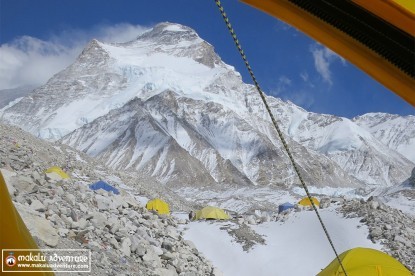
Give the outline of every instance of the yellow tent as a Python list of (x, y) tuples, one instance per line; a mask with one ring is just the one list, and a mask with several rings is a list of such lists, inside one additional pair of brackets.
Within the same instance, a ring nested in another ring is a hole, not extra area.
[(242, 0), (242, 1), (286, 22), (323, 44), (355, 65), (389, 89), (411, 104), (415, 106), (415, 68), (414, 64), (415, 56), (415, 0), (368, 0), (326, 1), (319, 0), (307, 1), (283, 0)]
[(147, 202), (146, 207), (149, 210), (154, 210), (158, 212), (160, 214), (168, 214), (170, 213), (169, 206), (166, 202), (158, 198), (156, 198)]
[[(368, 248), (354, 248), (340, 254), (339, 256), (346, 271), (348, 276), (412, 276), (411, 272), (407, 269), (398, 261), (392, 257), (380, 251)], [(318, 276), (339, 276), (344, 275), (343, 271), (339, 264), (338, 260), (334, 259), (327, 267), (318, 274)]]
[(65, 179), (69, 178), (69, 177), (60, 167), (54, 166), (52, 167), (51, 167), (44, 172), (47, 173), (51, 173), (53, 172), (57, 174), (62, 178)]
[[(0, 200), (1, 204), (0, 213), (0, 243), (1, 249), (38, 249), (38, 247), (34, 240), (13, 204), (11, 199), (5, 182), (3, 176), (0, 171)], [(45, 268), (31, 268), (31, 270), (45, 270)], [(51, 273), (40, 273), (39, 275), (54, 275)], [(14, 274), (20, 275), (17, 271)], [(7, 254), (6, 250), (4, 253)]]
[(221, 219), (225, 220), (231, 218), (221, 209), (216, 207), (208, 206), (200, 210), (196, 211), (195, 219), (197, 220), (204, 219)]
[[(310, 199), (307, 197), (306, 197), (301, 200), (300, 200), (298, 204), (304, 206), (310, 206), (312, 205)], [(317, 198), (313, 197), (311, 197), (311, 199), (316, 206), (319, 206), (319, 202)]]

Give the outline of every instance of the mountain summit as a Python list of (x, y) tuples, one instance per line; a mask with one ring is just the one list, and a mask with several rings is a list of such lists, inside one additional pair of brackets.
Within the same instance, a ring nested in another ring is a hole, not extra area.
[[(243, 83), (240, 74), (220, 59), (211, 45), (199, 37), (195, 31), (183, 25), (170, 23), (161, 23), (127, 43), (106, 44), (95, 40), (91, 41), (73, 64), (53, 77), (45, 84), (3, 112), (2, 119), (45, 139), (58, 140), (99, 158), (114, 168), (143, 171), (159, 179), (162, 183), (179, 186), (234, 185), (246, 186), (259, 185), (271, 185), (281, 187), (289, 187), (298, 183), (288, 158), (284, 151), (261, 101), (253, 86)], [(292, 151), (307, 182), (316, 187), (361, 187), (365, 185), (388, 186), (400, 183), (409, 177), (413, 163), (396, 150), (399, 146), (390, 147), (367, 126), (345, 118), (308, 112), (294, 104), (271, 97), (267, 97), (273, 112), (280, 122)]]
[(194, 42), (198, 43), (202, 41), (195, 31), (189, 27), (178, 24), (173, 24), (168, 22), (164, 22), (156, 25), (155, 27), (144, 33), (137, 38), (138, 41), (145, 41), (145, 40), (154, 42), (161, 45), (172, 45), (177, 46), (179, 43)]

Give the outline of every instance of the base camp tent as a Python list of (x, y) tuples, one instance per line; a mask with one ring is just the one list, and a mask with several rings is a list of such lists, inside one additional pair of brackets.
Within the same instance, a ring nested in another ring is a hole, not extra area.
[[(346, 271), (348, 276), (409, 276), (413, 274), (398, 261), (392, 257), (378, 250), (367, 248), (354, 248), (340, 254), (339, 257)], [(343, 271), (339, 264), (337, 257), (324, 269), (317, 276), (337, 276), (344, 275)]]
[[(306, 197), (301, 200), (300, 200), (298, 204), (304, 206), (310, 206), (312, 205), (310, 199), (307, 197)], [(311, 197), (311, 199), (316, 206), (319, 206), (319, 202), (317, 198), (313, 197)]]
[(119, 190), (115, 188), (107, 183), (101, 180), (93, 184), (89, 185), (89, 188), (93, 190), (103, 189), (104, 190), (109, 192), (113, 192), (115, 194), (119, 194)]
[(196, 211), (195, 220), (206, 219), (224, 219), (222, 220), (230, 219), (229, 215), (225, 213), (222, 209), (216, 207), (208, 206), (200, 210)]
[(288, 202), (287, 202), (285, 203), (284, 203), (280, 205), (279, 204), (278, 211), (280, 213), (284, 211), (295, 207), (294, 205)]
[(148, 210), (152, 210), (157, 211), (158, 214), (169, 214), (170, 212), (169, 205), (164, 201), (158, 198), (156, 198), (147, 202), (146, 207)]
[[(0, 201), (1, 205), (0, 212), (0, 243), (1, 249), (38, 249), (38, 247), (26, 226), (12, 202), (5, 182), (3, 176), (0, 171)], [(37, 272), (36, 275), (53, 275), (53, 273), (45, 272)], [(31, 270), (50, 270), (43, 268), (31, 268)], [(9, 268), (5, 266), (3, 267), (8, 271), (12, 271), (13, 267)], [(5, 250), (3, 254), (13, 254)], [(25, 273), (21, 273), (17, 272), (17, 276)], [(16, 275), (16, 273), (12, 273), (12, 275)]]
[(62, 179), (66, 179), (69, 178), (68, 174), (65, 173), (61, 168), (57, 166), (52, 166), (54, 167), (51, 167), (44, 172), (47, 173), (55, 173), (59, 175)]

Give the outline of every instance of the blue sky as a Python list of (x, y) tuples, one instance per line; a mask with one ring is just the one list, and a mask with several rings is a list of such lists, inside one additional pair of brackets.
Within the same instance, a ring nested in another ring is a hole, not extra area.
[[(0, 89), (11, 88), (20, 85), (39, 85), (43, 83), (55, 73), (69, 65), (81, 51), (83, 46), (92, 38), (110, 42), (122, 42), (133, 39), (141, 32), (159, 22), (167, 21), (183, 24), (195, 29), (198, 34), (214, 46), (216, 51), (226, 63), (233, 65), (242, 75), (245, 82), (252, 83), (213, 0), (116, 0), (0, 0)], [(337, 115), (349, 118), (369, 112), (384, 112), (403, 115), (415, 114), (413, 107), (346, 61), (293, 28), (269, 16), (235, 0), (222, 1), (259, 82), (266, 93), (291, 101), (310, 111)]]

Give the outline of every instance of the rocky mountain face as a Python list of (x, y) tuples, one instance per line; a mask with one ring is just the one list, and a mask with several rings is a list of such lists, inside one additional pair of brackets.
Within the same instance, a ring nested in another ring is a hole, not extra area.
[[(191, 185), (205, 186), (214, 183), (235, 185), (274, 185), (285, 188), (299, 183), (259, 97), (252, 86), (244, 83), (234, 68), (223, 63), (210, 44), (203, 40), (190, 28), (178, 24), (162, 23), (130, 42), (121, 44), (106, 44), (92, 40), (73, 64), (53, 77), (43, 86), (2, 112), (2, 120), (17, 125), (39, 137), (54, 140), (61, 139), (65, 143), (101, 159), (112, 168), (146, 172), (165, 184), (182, 186)], [(402, 132), (403, 139), (394, 139), (392, 144), (384, 141), (393, 138), (383, 138), (355, 120), (307, 112), (291, 103), (268, 97), (273, 112), (278, 119), (300, 168), (307, 182), (312, 186), (357, 187), (369, 184), (373, 185), (388, 186), (400, 183), (409, 177), (414, 163), (402, 154), (405, 141), (412, 141), (413, 132)], [(402, 124), (412, 118), (399, 117)], [(386, 121), (395, 122), (384, 116)]]
[[(111, 167), (143, 170), (170, 184), (184, 184), (194, 186), (201, 186), (211, 183), (217, 183), (247, 185), (271, 183), (284, 186), (289, 185), (293, 177), (287, 158), (280, 145), (276, 146), (268, 137), (255, 131), (250, 124), (222, 105), (180, 97), (173, 92), (167, 91), (155, 96), (144, 102), (136, 98), (120, 109), (115, 110), (91, 123), (86, 125), (63, 138), (62, 142), (102, 159)], [(302, 156), (301, 168), (313, 173), (305, 175), (308, 181), (324, 181), (338, 186), (345, 185), (356, 185), (352, 179), (328, 159), (309, 152), (293, 141), (292, 149), (298, 156)], [(273, 131), (268, 125), (268, 132)], [(339, 173), (344, 179), (338, 178)], [(275, 142), (278, 137), (273, 137)], [(240, 132), (234, 138), (236, 132)]]

